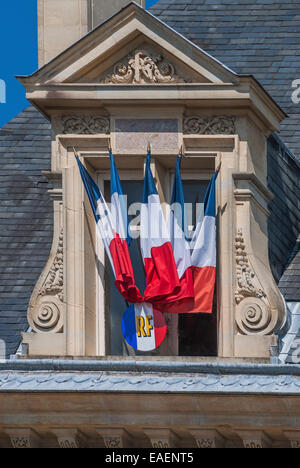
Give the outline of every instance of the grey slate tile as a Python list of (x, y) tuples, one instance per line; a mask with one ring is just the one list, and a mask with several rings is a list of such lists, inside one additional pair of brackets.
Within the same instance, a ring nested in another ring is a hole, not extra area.
[(50, 154), (51, 134), (50, 123), (31, 106), (22, 112), (5, 126), (2, 130), (12, 129), (10, 135), (0, 132), (0, 339), (5, 341), (8, 356), (16, 352), (21, 339), (21, 332), (26, 331), (28, 327), (27, 318), (27, 308), (32, 291), (39, 276), (48, 258), (52, 240), (53, 221), (52, 202), (47, 192), (50, 186), (40, 171), (50, 169)]
[[(160, 0), (150, 8), (150, 12), (155, 15), (219, 60), (238, 73), (253, 74), (290, 116), (282, 123), (280, 136), (292, 152), (300, 159), (300, 104), (292, 103), (292, 82), (300, 77), (300, 14), (299, 1), (287, 0), (251, 0)], [(271, 77), (273, 86), (269, 86)]]

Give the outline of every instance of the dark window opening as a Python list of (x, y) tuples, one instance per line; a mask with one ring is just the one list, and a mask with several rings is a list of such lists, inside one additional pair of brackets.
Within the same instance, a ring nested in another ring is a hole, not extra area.
[[(217, 356), (217, 309), (215, 300), (212, 314), (179, 314), (178, 321), (178, 348), (180, 356)], [(124, 340), (121, 328), (121, 321), (124, 313), (128, 306), (125, 301), (114, 286), (114, 277), (111, 268), (109, 268), (109, 280), (106, 289), (106, 296), (109, 302), (107, 322), (110, 328), (109, 337), (109, 349), (107, 350), (109, 354), (118, 356), (125, 355), (155, 355), (159, 354), (159, 350), (151, 353), (143, 353), (133, 350)], [(198, 180), (183, 181), (185, 197), (185, 202), (192, 205), (192, 213), (188, 220), (190, 226), (195, 225), (197, 216), (201, 210), (201, 203), (203, 203), (205, 192), (208, 185), (208, 181)], [(142, 293), (145, 288), (145, 276), (144, 267), (141, 255), (139, 237), (136, 239), (132, 239), (129, 249), (135, 276), (136, 283)], [(127, 197), (128, 208), (132, 203), (138, 203), (142, 200), (143, 184), (143, 180), (123, 180), (122, 183), (124, 193)], [(105, 183), (105, 198), (109, 201), (110, 188), (110, 184), (107, 180)], [(139, 216), (139, 211), (129, 217), (129, 223), (134, 216)]]

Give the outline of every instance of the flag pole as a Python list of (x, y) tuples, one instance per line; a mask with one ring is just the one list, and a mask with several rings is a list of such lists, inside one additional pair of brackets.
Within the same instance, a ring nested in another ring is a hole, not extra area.
[(74, 146), (73, 149), (73, 150), (75, 158), (79, 158), (79, 155)]
[[(110, 153), (112, 152), (112, 148), (110, 138), (108, 141), (107, 147), (108, 145), (108, 152)], [(130, 305), (129, 303), (125, 298), (124, 300), (127, 307), (128, 309)], [(126, 341), (124, 340), (126, 347), (127, 347)]]
[(222, 162), (220, 161), (216, 169), (217, 174), (220, 170), (222, 165)]

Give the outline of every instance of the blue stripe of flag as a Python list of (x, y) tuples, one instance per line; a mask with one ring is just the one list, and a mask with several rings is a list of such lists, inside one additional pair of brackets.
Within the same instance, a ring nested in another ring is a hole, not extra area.
[(150, 163), (151, 165), (151, 154), (152, 153), (148, 152), (146, 166), (144, 183), (143, 194), (143, 203), (148, 203), (148, 197), (151, 195), (157, 195), (158, 193), (156, 188), (154, 179), (152, 173)]
[[(182, 205), (181, 206), (181, 219), (177, 219), (179, 227), (180, 225), (183, 231), (184, 231), (187, 226), (186, 220), (185, 217), (185, 202), (183, 186), (182, 182), (180, 169), (181, 167), (182, 157), (178, 156), (176, 165), (175, 174), (172, 192), (171, 201), (171, 205), (176, 204), (174, 203)], [(178, 216), (178, 212), (173, 210), (174, 214)]]
[(121, 207), (123, 221), (125, 230), (126, 230), (127, 234), (127, 244), (130, 245), (131, 239), (129, 232), (129, 226), (127, 210), (124, 200), (123, 192), (121, 182), (118, 173), (114, 158), (114, 157), (111, 150), (109, 150), (110, 161), (111, 165), (111, 178), (110, 182), (111, 192), (111, 198), (114, 193), (118, 194)]
[(135, 349), (137, 349), (137, 333), (136, 328), (135, 309), (134, 305), (131, 305), (127, 310), (123, 316), (122, 321), (122, 325), (121, 323), (123, 335), (127, 342), (128, 343)]
[(204, 216), (216, 217), (216, 204), (215, 185), (216, 179), (218, 175), (218, 172), (216, 172), (211, 179), (208, 187), (205, 194), (204, 201)]
[(84, 166), (83, 166), (78, 157), (76, 157), (76, 161), (77, 161), (82, 180), (88, 196), (91, 206), (96, 222), (98, 222), (100, 218), (97, 211), (98, 207), (98, 200), (104, 201), (104, 200), (99, 188), (92, 178), (89, 173)]

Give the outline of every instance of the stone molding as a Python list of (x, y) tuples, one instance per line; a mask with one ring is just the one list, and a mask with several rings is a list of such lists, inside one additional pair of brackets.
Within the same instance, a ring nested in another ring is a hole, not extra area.
[(241, 172), (232, 174), (236, 187), (234, 191), (235, 200), (242, 203), (247, 201), (254, 202), (256, 205), (265, 215), (267, 217), (269, 216), (268, 203), (273, 199), (273, 195), (259, 179), (256, 175), (252, 173)]
[(183, 120), (183, 134), (208, 135), (214, 135), (218, 134), (223, 135), (232, 135), (236, 133), (235, 120), (237, 119), (233, 116), (201, 116), (194, 115), (192, 116), (185, 116)]
[[(48, 371), (21, 371), (0, 371), (0, 393), (15, 392), (19, 393), (36, 392), (46, 393), (51, 392), (91, 393), (100, 392), (112, 394), (129, 393), (141, 393), (158, 394), (171, 392), (175, 394), (209, 394), (216, 393), (231, 394), (282, 395), (294, 395), (299, 393), (300, 385), (299, 367), (295, 374), (295, 366), (288, 366), (292, 369), (287, 369), (286, 373), (282, 370), (282, 366), (276, 366), (273, 373), (269, 375), (266, 370), (268, 366), (255, 366), (261, 367), (260, 374), (251, 373), (250, 368), (247, 374), (240, 372), (234, 372), (210, 373), (210, 364), (205, 373), (194, 375), (181, 375), (153, 373), (112, 372), (86, 371)], [(170, 363), (169, 369), (173, 368)]]
[(188, 82), (184, 78), (177, 75), (175, 71), (175, 67), (171, 62), (167, 61), (162, 54), (155, 54), (146, 50), (138, 49), (119, 62), (113, 67), (113, 71), (104, 78), (99, 81), (106, 84), (147, 84), (183, 83)]

